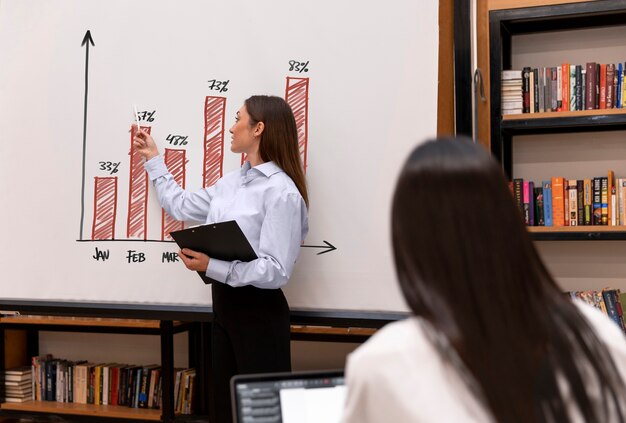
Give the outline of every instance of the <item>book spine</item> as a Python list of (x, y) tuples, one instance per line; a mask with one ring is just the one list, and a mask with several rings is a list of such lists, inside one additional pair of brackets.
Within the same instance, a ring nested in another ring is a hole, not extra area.
[(583, 90), (582, 65), (576, 65), (575, 84), (575, 94), (576, 110), (584, 110), (582, 99)]
[(602, 202), (601, 209), (601, 224), (607, 226), (608, 224), (608, 201), (609, 197), (608, 190), (608, 177), (601, 177), (601, 204)]
[(584, 225), (584, 180), (576, 180), (577, 203), (577, 212), (578, 224), (579, 226)]
[(544, 206), (543, 195), (543, 186), (539, 187), (535, 187), (534, 189), (535, 209), (535, 213), (534, 213), (536, 221), (536, 226), (545, 226)]
[(552, 206), (553, 222), (553, 226), (558, 227), (565, 225), (564, 193), (565, 195), (564, 178), (562, 177), (551, 177), (552, 195)]
[(607, 64), (600, 64), (599, 83), (599, 96), (598, 109), (606, 109), (607, 87)]
[(517, 178), (513, 180), (514, 198), (520, 212), (520, 215), (523, 220), (524, 215), (523, 196), (523, 183), (524, 183), (523, 179), (522, 179)]
[(529, 201), (529, 226), (536, 226), (535, 209), (534, 183), (533, 181), (529, 181), (528, 183)]
[(569, 226), (576, 226), (578, 223), (578, 209), (577, 200), (578, 196), (577, 191), (577, 180), (569, 180), (568, 183), (569, 208), (568, 214), (569, 222)]
[(530, 113), (530, 77), (531, 67), (524, 67), (522, 71), (522, 82), (523, 104), (523, 113)]
[(570, 111), (574, 111), (578, 110), (576, 99), (576, 65), (570, 65), (569, 70), (569, 97), (570, 95), (569, 102)]
[(559, 90), (558, 79), (557, 68), (552, 66), (551, 71), (551, 111), (554, 112), (558, 110), (558, 100), (559, 102), (558, 94)]
[(622, 108), (621, 102), (622, 75), (622, 63), (618, 63), (617, 72), (617, 83), (616, 96), (615, 100), (617, 109), (618, 108)]
[(611, 110), (614, 106), (615, 90), (615, 83), (614, 85), (615, 77), (615, 64), (607, 64), (606, 67), (606, 108)]
[(615, 215), (614, 208), (615, 197), (615, 193), (614, 189), (615, 181), (614, 172), (611, 170), (609, 170), (607, 180), (607, 216), (608, 216), (607, 220), (607, 224), (611, 226), (615, 226), (614, 219)]
[(609, 318), (614, 321), (615, 324), (623, 330), (618, 313), (616, 307), (613, 295), (611, 294), (610, 290), (602, 290), (602, 294)]
[(585, 92), (586, 96), (585, 101), (585, 110), (591, 110), (595, 108), (596, 76), (596, 62), (586, 63), (586, 73)]
[(561, 66), (561, 74), (562, 108), (563, 111), (570, 111), (570, 92), (569, 94), (570, 83), (569, 79), (570, 73), (570, 65), (567, 63), (563, 63)]
[(593, 204), (592, 199), (593, 195), (592, 184), (591, 179), (583, 179), (584, 193), (584, 225), (592, 225), (592, 219), (593, 211), (592, 206)]
[(553, 222), (552, 215), (553, 217), (552, 204), (552, 196), (551, 181), (542, 181), (543, 191), (544, 215), (544, 220), (545, 226), (553, 226)]
[(540, 112), (539, 105), (539, 72), (537, 68), (534, 68), (532, 71), (533, 75), (533, 79), (534, 83), (532, 89), (533, 89), (534, 99), (533, 108), (534, 112)]
[(597, 177), (593, 179), (593, 211), (592, 215), (593, 219), (592, 225), (602, 225), (602, 214), (601, 191), (601, 178)]

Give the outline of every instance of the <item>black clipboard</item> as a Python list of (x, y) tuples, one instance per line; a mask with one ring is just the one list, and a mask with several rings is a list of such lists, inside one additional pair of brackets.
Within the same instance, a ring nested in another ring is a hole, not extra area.
[[(206, 254), (211, 258), (227, 261), (232, 261), (237, 260), (246, 262), (258, 259), (256, 254), (235, 220), (199, 226), (177, 231), (169, 232), (181, 249), (186, 248)], [(200, 271), (198, 273), (206, 285), (216, 281), (208, 277)]]

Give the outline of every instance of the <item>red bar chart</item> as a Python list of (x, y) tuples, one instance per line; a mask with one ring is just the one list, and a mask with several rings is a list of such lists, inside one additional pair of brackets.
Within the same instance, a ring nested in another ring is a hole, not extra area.
[(308, 129), (308, 109), (309, 87), (309, 78), (286, 77), (286, 85), (285, 100), (291, 107), (295, 117), (297, 127), (299, 148), (304, 170), (306, 173), (307, 163)]
[(224, 137), (225, 125), (225, 118), (226, 98), (217, 96), (207, 96), (205, 102), (204, 119), (204, 156), (203, 183), (203, 187), (209, 187), (222, 177), (223, 173)]
[[(167, 149), (166, 147), (164, 155), (164, 160), (167, 167), (176, 182), (184, 189), (186, 181), (186, 151), (181, 149)], [(184, 223), (173, 218), (162, 209), (162, 221), (161, 240), (166, 241), (172, 240), (170, 232), (184, 229)]]
[[(130, 173), (129, 192), (128, 207), (127, 230), (126, 236), (130, 238), (147, 239), (147, 220), (148, 198), (148, 176), (144, 169), (142, 156), (133, 148), (132, 141), (136, 131), (131, 128), (130, 145)], [(149, 134), (151, 131), (151, 127), (145, 127), (140, 127)]]
[(92, 240), (111, 240), (115, 238), (115, 226), (117, 207), (117, 189), (118, 177), (94, 177), (94, 211), (92, 229)]
[[(93, 219), (91, 231), (91, 240), (141, 241), (172, 242), (170, 232), (184, 229), (184, 223), (176, 220), (161, 208), (159, 217), (156, 199), (149, 199), (150, 183), (144, 167), (145, 161), (139, 153), (135, 151), (132, 141), (136, 132), (133, 125), (130, 131), (129, 165), (127, 170), (119, 161), (99, 161), (99, 172), (116, 173), (123, 168), (125, 176), (94, 176)], [(163, 148), (164, 162), (175, 180), (184, 190), (188, 178), (193, 182), (200, 182), (203, 188), (207, 188), (215, 184), (224, 174), (224, 160), (227, 96), (205, 96), (203, 111), (203, 138), (196, 144), (189, 143), (179, 144), (175, 143), (176, 137), (168, 136), (165, 142), (176, 148)], [(286, 77), (285, 99), (292, 109), (296, 122), (299, 150), (305, 171), (307, 166), (309, 78)], [(122, 215), (118, 220), (118, 195), (127, 196), (127, 216)], [(128, 177), (128, 192), (119, 190), (118, 183), (125, 184)], [(140, 126), (146, 132), (150, 134), (153, 126)], [(146, 121), (155, 113), (144, 111)], [(116, 240), (116, 221), (120, 226), (117, 230), (118, 236)], [(243, 154), (241, 160), (242, 165), (246, 158)], [(119, 233), (125, 233), (125, 237), (119, 237)]]

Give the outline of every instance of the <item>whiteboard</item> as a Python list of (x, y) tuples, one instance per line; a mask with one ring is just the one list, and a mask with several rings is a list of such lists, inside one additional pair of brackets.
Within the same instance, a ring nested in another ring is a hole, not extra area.
[[(438, 21), (438, 1), (399, 0), (388, 2), (339, 1), (247, 0), (234, 1), (0, 0), (0, 187), (3, 204), (0, 210), (4, 242), (0, 246), (1, 297), (10, 298), (190, 305), (210, 305), (210, 287), (176, 260), (177, 246), (163, 237), (164, 218), (151, 185), (142, 192), (142, 174), (134, 172), (129, 130), (137, 104), (142, 124), (149, 127), (161, 150), (179, 151), (171, 156), (188, 190), (202, 189), (209, 175), (238, 169), (242, 157), (230, 152), (228, 131), (242, 102), (253, 93), (292, 97), (290, 103), (299, 114), (300, 142), (306, 150), (306, 173), (310, 191), (310, 230), (289, 283), (284, 289), (292, 308), (392, 311), (407, 310), (395, 280), (390, 241), (390, 202), (398, 172), (411, 147), (436, 134)], [(89, 30), (93, 43), (83, 39)], [(326, 242), (337, 248), (327, 252)]]

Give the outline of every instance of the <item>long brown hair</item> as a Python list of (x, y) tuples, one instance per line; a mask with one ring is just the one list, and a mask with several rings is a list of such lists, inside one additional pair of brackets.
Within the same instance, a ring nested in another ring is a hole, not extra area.
[(259, 148), (260, 157), (264, 162), (273, 161), (292, 179), (308, 207), (308, 195), (302, 162), (299, 154), (297, 128), (295, 118), (290, 107), (282, 98), (274, 96), (255, 95), (245, 100), (244, 104), (249, 115), (251, 127), (259, 122), (264, 122), (264, 129), (262, 133)]
[[(392, 235), (397, 275), (406, 300), (414, 314), (424, 319), (445, 336), (456, 355), (447, 353), (452, 366), (458, 356), (471, 376), (468, 386), (476, 385), (477, 398), (482, 401), (498, 422), (567, 422), (571, 416), (559, 382), (562, 378), (569, 387), (570, 394), (586, 422), (606, 422), (610, 418), (625, 421), (626, 388), (607, 349), (575, 306), (559, 289), (533, 246), (499, 165), (483, 148), (467, 139), (444, 139), (425, 143), (414, 150), (403, 168), (394, 194), (392, 216)], [(596, 400), (586, 387), (590, 380), (598, 384), (600, 398)]]

